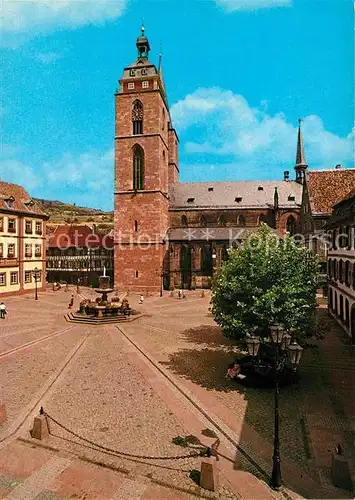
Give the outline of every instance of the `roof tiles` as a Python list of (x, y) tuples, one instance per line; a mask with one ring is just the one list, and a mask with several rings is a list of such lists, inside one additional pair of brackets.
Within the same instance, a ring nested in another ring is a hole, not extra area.
[(307, 172), (306, 177), (309, 199), (313, 215), (314, 214), (332, 214), (332, 207), (348, 195), (351, 190), (355, 189), (355, 169), (341, 169), (311, 171)]

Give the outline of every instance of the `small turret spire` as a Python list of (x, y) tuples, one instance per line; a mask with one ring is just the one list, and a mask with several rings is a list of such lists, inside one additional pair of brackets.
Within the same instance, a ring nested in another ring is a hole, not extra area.
[(145, 28), (143, 22), (142, 23), (141, 30), (141, 34), (137, 39), (136, 45), (138, 50), (138, 59), (148, 59), (150, 48), (149, 42), (145, 34)]
[(302, 119), (299, 117), (298, 124), (299, 122), (297, 144), (296, 159), (295, 169), (296, 173), (296, 181), (302, 183), (304, 178), (305, 172), (308, 166), (306, 160), (304, 151), (304, 147), (302, 131), (301, 127)]

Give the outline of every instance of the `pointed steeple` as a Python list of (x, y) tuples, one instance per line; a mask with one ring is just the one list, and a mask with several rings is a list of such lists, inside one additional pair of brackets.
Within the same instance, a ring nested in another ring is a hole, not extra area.
[(306, 162), (306, 158), (305, 158), (303, 138), (301, 127), (301, 123), (302, 121), (303, 120), (299, 119), (298, 136), (297, 143), (296, 162), (295, 166), (296, 176), (296, 180), (297, 182), (302, 183), (304, 178), (305, 172), (308, 166)]

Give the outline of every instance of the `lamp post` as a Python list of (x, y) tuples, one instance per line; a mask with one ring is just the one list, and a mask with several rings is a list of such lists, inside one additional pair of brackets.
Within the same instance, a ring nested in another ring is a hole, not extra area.
[[(288, 352), (291, 364), (295, 373), (300, 361), (303, 349), (296, 341), (291, 342), (293, 337), (284, 330), (281, 324), (276, 323), (270, 327), (272, 343), (274, 345), (276, 357), (274, 371), (275, 369), (275, 388), (274, 425), (274, 436), (273, 467), (270, 482), (270, 487), (277, 491), (281, 486), (280, 452), (279, 433), (279, 377), (285, 365), (285, 355), (280, 360), (280, 349), (284, 352)], [(255, 336), (249, 336), (246, 340), (249, 355), (255, 359), (258, 354), (260, 346), (260, 338)]]
[(33, 271), (33, 275), (35, 280), (35, 300), (38, 300), (38, 294), (37, 283), (37, 279), (39, 275), (40, 271), (36, 266)]

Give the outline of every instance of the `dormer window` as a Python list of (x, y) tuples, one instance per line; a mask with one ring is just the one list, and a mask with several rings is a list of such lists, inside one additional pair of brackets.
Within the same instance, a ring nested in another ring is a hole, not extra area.
[(9, 196), (11, 197), (5, 200), (6, 204), (8, 207), (9, 208), (13, 208), (13, 205), (15, 200), (13, 196)]
[(258, 186), (258, 191), (263, 191), (264, 190), (263, 186)]
[(242, 197), (235, 197), (235, 202), (240, 203), (242, 201)]
[(195, 199), (196, 198), (191, 197), (187, 199), (187, 203), (193, 203)]
[(209, 187), (208, 190), (209, 192), (213, 192), (214, 188), (213, 187)]

